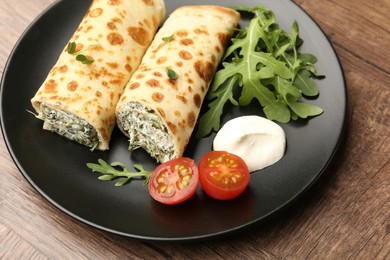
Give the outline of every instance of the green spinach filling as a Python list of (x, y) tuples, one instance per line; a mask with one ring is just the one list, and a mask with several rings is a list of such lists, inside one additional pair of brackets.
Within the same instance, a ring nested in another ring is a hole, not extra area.
[(98, 134), (94, 127), (85, 120), (73, 114), (64, 111), (59, 109), (54, 109), (45, 105), (41, 104), (41, 111), (42, 111), (40, 116), (44, 121), (43, 129), (55, 132), (60, 135), (65, 137), (71, 140), (87, 146), (93, 150), (99, 145), (99, 141)]
[(162, 122), (161, 119), (153, 109), (149, 109), (137, 102), (132, 101), (126, 104), (122, 110), (117, 114), (119, 127), (129, 136), (129, 149), (134, 150), (138, 148), (142, 148), (158, 161), (163, 162), (167, 161), (173, 158), (174, 152), (174, 145), (166, 127)]

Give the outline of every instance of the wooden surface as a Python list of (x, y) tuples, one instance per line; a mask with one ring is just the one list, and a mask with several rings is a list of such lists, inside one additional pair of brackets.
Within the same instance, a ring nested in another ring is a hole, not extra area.
[[(0, 142), (0, 259), (136, 259), (270, 259), (390, 259), (390, 24), (389, 20), (390, 0), (367, 1), (363, 0), (295, 0), (298, 4), (314, 18), (331, 40), (339, 56), (345, 72), (348, 95), (347, 129), (346, 138), (334, 162), (316, 185), (289, 209), (244, 233), (239, 233), (225, 238), (198, 243), (158, 243), (130, 240), (97, 230), (79, 222), (58, 210), (36, 192), (22, 176), (14, 164), (3, 141)], [(35, 17), (54, 1), (52, 0), (12, 1), (0, 0), (0, 71), (2, 72), (8, 56), (20, 35)]]

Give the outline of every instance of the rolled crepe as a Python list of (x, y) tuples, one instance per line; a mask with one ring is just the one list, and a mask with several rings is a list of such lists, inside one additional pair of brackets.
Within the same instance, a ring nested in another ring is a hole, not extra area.
[[(57, 133), (67, 138), (85, 145), (93, 149), (105, 150), (109, 148), (109, 142), (115, 123), (115, 107), (126, 84), (139, 65), (144, 54), (151, 42), (165, 14), (164, 0), (94, 0), (69, 42), (75, 44), (74, 54), (65, 46), (56, 63), (31, 101), (34, 108), (38, 114), (37, 118), (44, 120), (43, 128)], [(75, 59), (80, 53), (88, 60), (93, 60), (93, 63), (85, 64)]]
[(211, 81), (229, 40), (240, 19), (239, 13), (231, 9), (217, 6), (184, 6), (175, 10), (160, 29), (144, 56), (140, 66), (130, 80), (116, 108), (117, 125), (129, 139), (129, 150), (143, 148), (160, 163), (168, 160), (182, 156), (191, 136), (199, 114), (202, 103)]

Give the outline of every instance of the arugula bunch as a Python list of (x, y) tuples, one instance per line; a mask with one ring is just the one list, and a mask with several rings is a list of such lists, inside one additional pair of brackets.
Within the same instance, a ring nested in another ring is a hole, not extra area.
[[(291, 35), (281, 29), (276, 22), (274, 12), (259, 5), (254, 8), (238, 7), (233, 8), (243, 12), (250, 12), (254, 14), (247, 28), (240, 29), (232, 39), (232, 45), (227, 49), (223, 59), (223, 68), (216, 72), (206, 98), (210, 101), (208, 105), (209, 109), (200, 117), (197, 137), (200, 138), (220, 129), (220, 119), (225, 105), (228, 101), (236, 106), (245, 106), (250, 104), (254, 98), (259, 101), (265, 115), (269, 119), (284, 123), (301, 118), (320, 115), (324, 111), (319, 107), (300, 101), (303, 96), (310, 97), (318, 97), (319, 91), (313, 79), (325, 77), (317, 73), (314, 64), (318, 61), (314, 55), (299, 52), (298, 48), (303, 44), (303, 40), (299, 37), (297, 21), (293, 23)], [(238, 101), (235, 96), (238, 88), (239, 94)]]

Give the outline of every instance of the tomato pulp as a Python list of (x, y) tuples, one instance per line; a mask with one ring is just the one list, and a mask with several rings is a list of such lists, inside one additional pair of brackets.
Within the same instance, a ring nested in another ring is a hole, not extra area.
[(196, 191), (199, 184), (199, 175), (197, 166), (193, 160), (188, 158), (178, 158), (166, 162), (158, 166), (153, 172), (148, 185), (150, 195), (156, 200), (162, 203), (170, 205), (182, 202), (193, 196)]
[(221, 200), (227, 200), (235, 198), (243, 192), (248, 185), (250, 178), (250, 173), (247, 166), (241, 157), (224, 151), (211, 151), (202, 157), (199, 164), (199, 179), (202, 187), (206, 194), (213, 198)]

